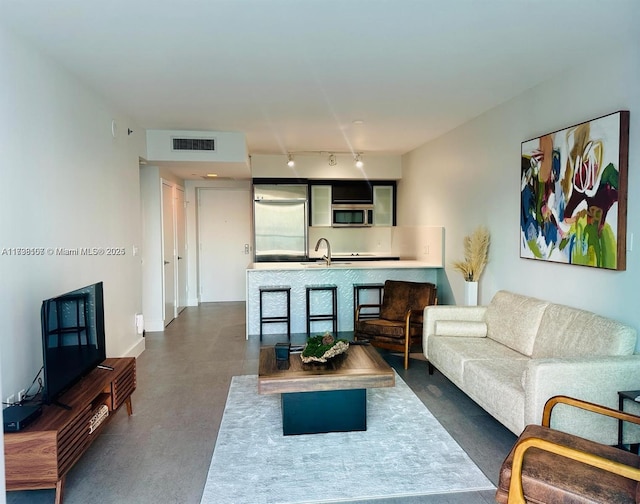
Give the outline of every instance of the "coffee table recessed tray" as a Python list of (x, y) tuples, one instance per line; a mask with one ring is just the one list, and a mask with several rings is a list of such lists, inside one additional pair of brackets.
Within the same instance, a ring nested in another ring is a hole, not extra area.
[(259, 366), (258, 389), (259, 394), (281, 394), (281, 398), (284, 435), (366, 430), (366, 388), (395, 387), (395, 373), (372, 346), (352, 345), (346, 353), (324, 364), (303, 364), (298, 353), (290, 355), (289, 369), (278, 369), (273, 346), (261, 348)]

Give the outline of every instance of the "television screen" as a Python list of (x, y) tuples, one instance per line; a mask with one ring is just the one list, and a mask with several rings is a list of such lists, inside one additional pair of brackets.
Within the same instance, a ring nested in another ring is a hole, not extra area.
[(99, 282), (44, 301), (42, 305), (41, 314), (43, 346), (44, 384), (43, 401), (48, 404), (55, 401), (66, 390), (102, 362), (106, 357), (104, 322), (103, 283)]

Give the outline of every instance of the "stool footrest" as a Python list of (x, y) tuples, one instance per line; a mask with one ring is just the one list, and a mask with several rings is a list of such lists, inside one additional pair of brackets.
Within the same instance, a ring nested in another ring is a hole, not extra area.
[[(290, 341), (291, 335), (291, 326), (290, 297), (291, 287), (286, 285), (282, 286), (276, 286), (263, 286), (259, 287), (260, 313), (259, 317), (260, 329), (260, 339), (262, 342), (263, 330), (263, 325), (270, 323), (287, 323), (287, 336)], [(274, 316), (263, 316), (263, 295), (267, 293), (276, 294), (285, 294), (286, 314)]]
[[(311, 322), (324, 321), (331, 321), (334, 334), (338, 333), (338, 327), (337, 323), (338, 319), (337, 298), (337, 285), (331, 284), (321, 284), (317, 285), (306, 285), (306, 322), (307, 336), (310, 336), (311, 332)], [(311, 292), (329, 292), (331, 295), (331, 313), (311, 314)]]

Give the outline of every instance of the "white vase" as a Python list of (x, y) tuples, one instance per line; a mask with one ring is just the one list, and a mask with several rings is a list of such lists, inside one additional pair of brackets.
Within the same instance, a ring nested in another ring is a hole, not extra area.
[(478, 302), (478, 282), (465, 281), (464, 290), (464, 302), (466, 306), (477, 306)]

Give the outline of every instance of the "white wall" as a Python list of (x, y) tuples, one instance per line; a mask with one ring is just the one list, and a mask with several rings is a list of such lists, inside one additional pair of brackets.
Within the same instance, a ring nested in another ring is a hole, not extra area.
[(170, 172), (166, 168), (150, 165), (140, 165), (140, 174), (141, 203), (142, 213), (142, 312), (144, 316), (145, 331), (164, 331), (164, 285), (162, 207), (162, 184), (163, 180), (174, 186), (184, 187), (184, 181)]
[(145, 331), (164, 331), (163, 307), (164, 303), (163, 288), (162, 230), (161, 207), (161, 184), (160, 169), (156, 166), (140, 165), (140, 179), (142, 219), (142, 311), (144, 318)]
[[(637, 308), (637, 286), (640, 280), (639, 250), (640, 226), (637, 217), (640, 213), (640, 145), (637, 140), (640, 129), (640, 94), (636, 91), (640, 77), (640, 48), (635, 44), (626, 49), (601, 55), (594, 54), (592, 59), (490, 111), (443, 136), (403, 156), (403, 177), (398, 186), (398, 222), (402, 225), (432, 225), (445, 227), (445, 272), (440, 284), (439, 300), (444, 303), (461, 303), (463, 299), (463, 281), (461, 275), (451, 269), (451, 261), (463, 258), (463, 237), (480, 224), (488, 225), (491, 235), (490, 263), (480, 280), (479, 302), (486, 305), (497, 290), (506, 289), (586, 309), (621, 320), (640, 329), (640, 312)], [(630, 134), (628, 212), (628, 233), (636, 236), (634, 251), (627, 253), (627, 271), (621, 272), (519, 259), (520, 165), (520, 146), (523, 141), (622, 109), (631, 110)]]
[[(141, 310), (141, 258), (133, 255), (133, 247), (141, 245), (140, 196), (138, 158), (145, 150), (145, 136), (136, 133), (140, 129), (61, 67), (0, 27), (0, 143), (2, 183), (0, 202), (0, 247), (123, 247), (125, 256), (22, 256), (0, 255), (0, 320), (3, 326), (0, 332), (2, 397), (28, 386), (42, 365), (42, 351), (40, 327), (40, 308), (42, 300), (98, 281), (104, 281), (105, 319), (108, 356), (138, 355), (144, 348), (144, 339), (136, 334), (135, 314)], [(118, 122), (118, 135), (113, 139), (111, 132), (112, 118)], [(127, 127), (134, 129), (134, 134), (127, 135)]]

